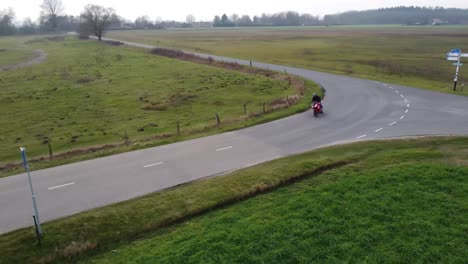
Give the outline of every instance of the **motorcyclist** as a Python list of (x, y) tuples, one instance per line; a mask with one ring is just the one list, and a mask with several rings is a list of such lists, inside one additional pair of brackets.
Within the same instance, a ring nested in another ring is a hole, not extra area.
[[(316, 105), (314, 104), (316, 103), (320, 104), (320, 105), (322, 108), (323, 110), (322, 100), (320, 96), (315, 93), (313, 93), (312, 102), (312, 106)], [(324, 110), (320, 111), (323, 112), (323, 111)]]
[(315, 93), (313, 93), (312, 102), (312, 103), (316, 102), (321, 103), (321, 101), (322, 101), (320, 96)]

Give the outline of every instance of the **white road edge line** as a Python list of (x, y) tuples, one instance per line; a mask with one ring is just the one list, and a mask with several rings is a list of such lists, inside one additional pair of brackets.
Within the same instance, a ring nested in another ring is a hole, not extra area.
[(403, 98), (404, 98), (404, 95), (402, 94), (399, 95)]
[(163, 164), (165, 162), (159, 162), (157, 163), (146, 165), (143, 167), (146, 168), (151, 167)]
[(48, 190), (51, 190), (64, 187), (75, 184), (75, 182), (70, 182), (72, 183), (69, 183), (61, 185), (48, 188)]
[(393, 90), (395, 88), (391, 87), (389, 88)]
[(360, 139), (365, 137), (368, 135), (366, 134), (363, 135), (358, 137), (356, 137), (356, 139)]
[(217, 153), (219, 151), (228, 150), (226, 149), (231, 149), (234, 147), (230, 146), (229, 147), (219, 148), (221, 149), (216, 149)]
[(401, 120), (406, 116), (404, 115), (400, 117), (400, 121)]
[(392, 126), (396, 124), (398, 122), (392, 122), (394, 123), (390, 123), (389, 126)]
[(380, 129), (375, 130), (375, 132), (379, 132), (384, 129), (382, 128), (378, 128)]

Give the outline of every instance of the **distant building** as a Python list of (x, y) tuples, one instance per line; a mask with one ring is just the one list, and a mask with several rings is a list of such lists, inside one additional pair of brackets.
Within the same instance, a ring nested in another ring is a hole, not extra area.
[(193, 24), (192, 22), (192, 27), (195, 28), (209, 28), (213, 27), (213, 23), (211, 22), (194, 22)]
[(132, 23), (123, 23), (121, 27), (123, 29), (132, 29), (134, 28), (134, 24)]
[(444, 21), (444, 20), (438, 18), (434, 18), (432, 24), (433, 26), (440, 25), (448, 24), (448, 21)]

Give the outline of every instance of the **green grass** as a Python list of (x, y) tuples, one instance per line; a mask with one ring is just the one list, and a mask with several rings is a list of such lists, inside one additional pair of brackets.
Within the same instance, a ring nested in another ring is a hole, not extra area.
[(0, 47), (0, 67), (5, 66), (13, 65), (19, 63), (24, 62), (28, 60), (32, 57), (32, 51), (28, 50), (14, 49), (5, 49)]
[[(307, 68), (373, 79), (445, 92), (451, 92), (455, 70), (451, 62), (445, 61), (445, 55), (450, 49), (457, 48), (468, 51), (468, 40), (467, 27), (449, 27), (361, 26), (355, 27), (349, 26), (337, 27), (314, 27), (215, 29), (206, 30), (122, 31), (111, 31), (108, 36), (114, 38), (163, 46), (246, 59)], [(468, 89), (458, 94), (468, 95)]]
[[(258, 111), (263, 103), (295, 94), (295, 90), (285, 82), (267, 78), (262, 76), (243, 73), (156, 56), (142, 50), (126, 47), (116, 47), (93, 41), (78, 41), (70, 38), (64, 41), (39, 38), (24, 45), (29, 48), (40, 48), (48, 52), (48, 59), (45, 63), (31, 67), (0, 73), (0, 113), (0, 165), (19, 161), (18, 147), (26, 146), (31, 159), (48, 155), (47, 143), (51, 142), (54, 152), (58, 153), (107, 144), (122, 144), (126, 131), (133, 145), (82, 154), (79, 158), (67, 157), (33, 164), (34, 169), (52, 166), (86, 158), (90, 158), (190, 138), (195, 134), (199, 136), (253, 124), (292, 114), (306, 108), (304, 103), (279, 112), (248, 120), (244, 117), (243, 104), (248, 104), (248, 113)], [(174, 133), (179, 119), (182, 135), (163, 140), (156, 137)], [(19, 46), (25, 39), (0, 38), (0, 43), (11, 46), (15, 40)], [(211, 129), (215, 123), (215, 112), (219, 113), (221, 120), (225, 126), (219, 129)], [(312, 91), (319, 91), (318, 86), (307, 81), (307, 99)], [(0, 171), (0, 176), (11, 175), (19, 170)], [(147, 138), (157, 138), (151, 141), (137, 142)], [(158, 110), (144, 110), (149, 107)]]
[(68, 262), (73, 261), (119, 263), (210, 263), (214, 262), (235, 263), (291, 263), (320, 261), (337, 262), (429, 262), (460, 263), (467, 258), (468, 194), (468, 137), (430, 138), (369, 142), (331, 147), (262, 164), (222, 176), (197, 181), (143, 197), (47, 223), (43, 226), (46, 234), (41, 248), (34, 245), (35, 238), (31, 227), (0, 236), (0, 263)]
[(33, 56), (33, 50), (22, 43), (31, 39), (31, 37), (0, 37), (0, 50), (4, 50), (0, 52), (0, 67), (4, 66), (11, 65), (27, 61), (29, 59)]
[(7, 37), (4, 36), (0, 37), (0, 49), (10, 49), (17, 48), (18, 46), (22, 47), (20, 46), (24, 47), (23, 42), (27, 41), (31, 39), (31, 37)]

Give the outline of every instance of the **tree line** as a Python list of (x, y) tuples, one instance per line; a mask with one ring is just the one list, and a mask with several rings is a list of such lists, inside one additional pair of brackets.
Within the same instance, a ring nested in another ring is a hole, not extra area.
[(85, 6), (84, 10), (79, 17), (76, 17), (63, 14), (64, 8), (61, 0), (43, 0), (40, 6), (41, 10), (39, 21), (37, 24), (31, 21), (31, 19), (25, 19), (21, 26), (15, 26), (13, 22), (15, 17), (15, 13), (11, 8), (0, 11), (0, 36), (4, 35), (21, 34), (50, 33), (54, 33), (68, 31), (77, 31), (81, 37), (87, 37), (94, 34), (100, 40), (106, 30), (110, 28), (113, 23), (120, 23), (120, 18), (117, 16), (112, 8), (106, 8), (101, 6), (89, 4)]
[[(89, 33), (100, 35), (107, 29), (159, 29), (175, 27), (191, 27), (196, 22), (194, 15), (187, 15), (187, 22), (167, 21), (163, 21), (159, 18), (153, 21), (147, 16), (141, 16), (132, 21), (126, 19), (117, 15), (113, 9), (91, 4), (87, 5), (79, 16), (73, 16), (64, 14), (64, 7), (61, 0), (44, 0), (40, 6), (41, 9), (38, 21), (34, 22), (29, 18), (24, 19), (20, 25), (15, 24), (15, 13), (13, 9), (9, 8), (0, 11), (0, 36), (19, 34), (33, 34), (52, 33), (76, 31), (82, 35)], [(211, 23), (205, 23), (206, 26), (211, 26)]]
[(188, 15), (185, 22), (155, 20), (153, 21), (147, 16), (142, 16), (132, 21), (127, 20), (117, 15), (113, 9), (95, 5), (87, 5), (79, 17), (64, 14), (64, 7), (61, 0), (43, 0), (39, 19), (35, 22), (28, 18), (23, 21), (21, 25), (14, 25), (15, 13), (11, 8), (0, 10), (0, 35), (48, 33), (76, 31), (83, 35), (90, 33), (100, 37), (106, 29), (151, 29), (201, 27), (238, 27), (261, 26), (285, 26), (338, 25), (391, 24), (423, 25), (456, 24), (468, 24), (468, 9), (447, 8), (437, 7), (402, 7), (385, 8), (373, 10), (344, 12), (339, 14), (327, 15), (322, 18), (308, 14), (300, 14), (294, 11), (290, 11), (271, 14), (264, 14), (257, 16), (241, 15), (233, 14), (229, 16), (225, 14), (214, 17), (213, 21), (207, 22), (196, 22), (194, 15)]
[(322, 20), (319, 17), (308, 14), (300, 14), (294, 11), (282, 12), (270, 15), (264, 14), (251, 18), (247, 15), (239, 16), (235, 14), (228, 16), (224, 13), (221, 17), (216, 15), (213, 21), (213, 26), (218, 27), (233, 27), (256, 26), (287, 26), (330, 25), (368, 25), (391, 24), (414, 25), (431, 25), (449, 24), (453, 25), (460, 24), (468, 24), (468, 9), (449, 8), (437, 7), (417, 7), (411, 6), (407, 7), (401, 6), (400, 7), (386, 8), (362, 11), (352, 11), (324, 16)]
[(388, 24), (417, 25), (464, 24), (468, 24), (468, 9), (447, 8), (437, 7), (418, 7), (412, 6), (408, 7), (400, 6), (401, 7), (386, 8), (362, 11), (353, 11), (332, 15), (326, 15), (323, 20), (323, 23), (329, 25), (343, 25)]
[(310, 25), (320, 25), (321, 22), (318, 16), (314, 16), (309, 14), (299, 14), (298, 12), (290, 11), (271, 14), (273, 15), (263, 14), (260, 16), (255, 16), (252, 18), (248, 15), (241, 16), (234, 14), (228, 17), (225, 13), (221, 16), (215, 16), (213, 23), (213, 27), (236, 27), (259, 26), (287, 26)]
[(40, 5), (41, 11), (38, 22), (34, 22), (29, 18), (27, 18), (18, 26), (14, 24), (15, 16), (14, 10), (10, 8), (2, 10), (0, 10), (0, 35), (24, 34), (45, 33), (50, 33), (56, 31), (72, 31), (76, 29), (80, 21), (78, 17), (71, 16), (63, 14), (63, 6), (61, 0), (43, 0), (42, 4)]

